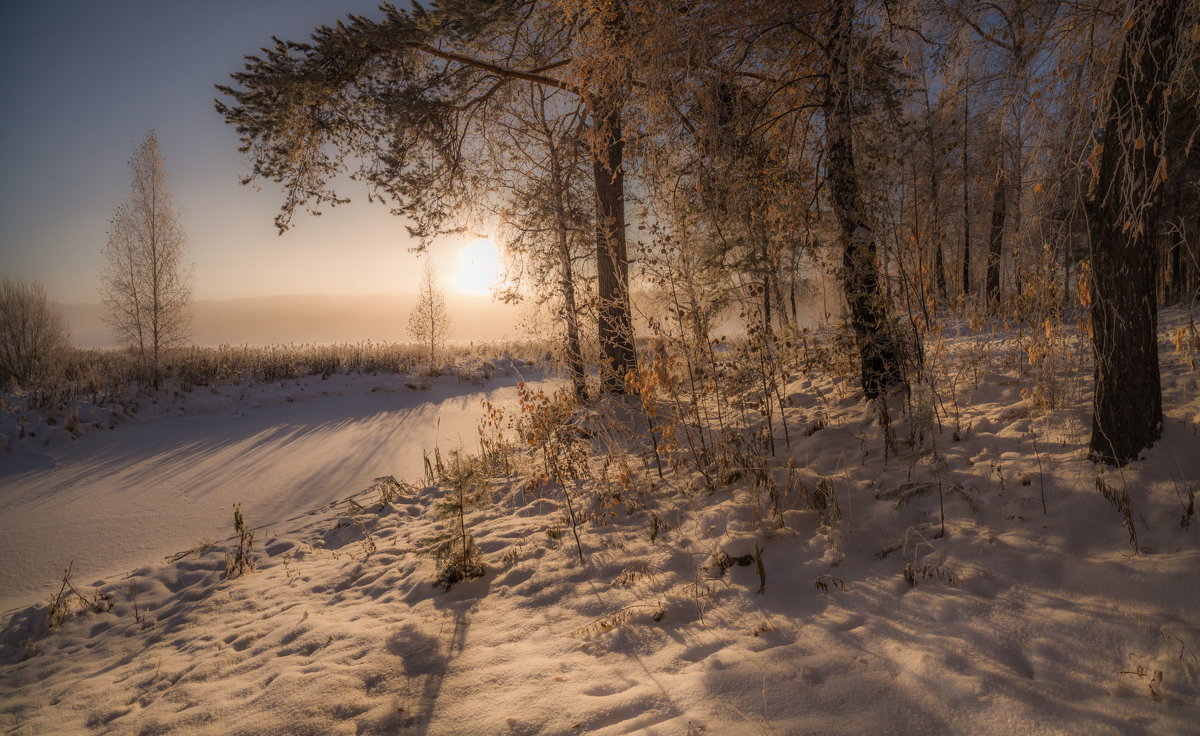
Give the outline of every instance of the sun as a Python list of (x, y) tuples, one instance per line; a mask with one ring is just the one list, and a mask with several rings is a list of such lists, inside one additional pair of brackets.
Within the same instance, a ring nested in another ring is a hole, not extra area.
[(497, 247), (490, 238), (479, 238), (463, 247), (458, 253), (458, 269), (453, 283), (457, 290), (469, 294), (487, 294), (498, 285), (501, 275), (501, 266)]

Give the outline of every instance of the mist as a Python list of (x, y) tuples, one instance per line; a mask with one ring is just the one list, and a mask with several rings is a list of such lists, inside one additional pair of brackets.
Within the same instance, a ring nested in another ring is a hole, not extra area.
[[(260, 345), (294, 343), (338, 343), (368, 341), (410, 341), (406, 324), (416, 300), (415, 295), (381, 295), (360, 296), (340, 295), (290, 295), (218, 300), (199, 300), (194, 303), (189, 342), (198, 345)], [(447, 294), (447, 306), (453, 325), (452, 342), (516, 339), (526, 335), (521, 325), (526, 309), (494, 301), (490, 295)], [(59, 305), (71, 329), (71, 342), (78, 347), (115, 347), (116, 343), (104, 321), (103, 304)]]

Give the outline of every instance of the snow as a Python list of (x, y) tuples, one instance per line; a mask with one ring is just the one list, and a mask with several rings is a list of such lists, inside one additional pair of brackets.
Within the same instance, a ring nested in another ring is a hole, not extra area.
[[(120, 573), (195, 545), (204, 538), (219, 540), (229, 535), (233, 504), (241, 501), (244, 514), (254, 525), (281, 522), (369, 487), (377, 476), (417, 477), (423, 473), (423, 453), (435, 448), (476, 447), (479, 406), (483, 398), (502, 405), (515, 397), (513, 367), (485, 387), (446, 377), (433, 381), (390, 375), (313, 376), (271, 384), (233, 385), (184, 393), (164, 391), (138, 411), (125, 414), (114, 431), (92, 430), (73, 442), (63, 426), (48, 427), (31, 418), (35, 434), (20, 441), (20, 451), (0, 454), (0, 594), (0, 612), (41, 600), (71, 562), (76, 579), (88, 581)], [(85, 406), (81, 416), (86, 424), (88, 412), (108, 412), (106, 407)]]
[[(444, 592), (432, 586), (440, 562), (422, 550), (453, 521), (433, 511), (447, 489), (418, 482), (419, 468), (402, 474), (415, 483), (389, 505), (368, 489), (350, 503), (326, 503), (369, 488), (368, 476), (394, 470), (342, 455), (389, 425), (351, 408), (379, 400), (353, 379), (339, 378), (346, 393), (304, 405), (322, 428), (338, 405), (364, 433), (308, 443), (302, 433), (274, 432), (268, 455), (259, 445), (267, 421), (292, 405), (268, 405), (232, 422), (230, 411), (159, 418), (85, 436), (56, 450), (57, 470), (25, 470), (18, 478), (85, 465), (118, 446), (149, 463), (194, 431), (243, 430), (212, 447), (215, 467), (263, 464), (262, 477), (286, 476), (269, 492), (208, 487), (226, 534), (231, 499), (244, 499), (247, 521), (286, 509), (321, 509), (258, 532), (253, 553), (258, 570), (226, 580), (228, 540), (170, 563), (145, 553), (137, 568), (79, 588), (99, 611), (75, 610), (49, 631), (45, 604), (20, 609), (0, 638), (0, 730), (12, 733), (808, 734), (994, 733), (999, 734), (1187, 734), (1200, 717), (1200, 519), (1181, 525), (1189, 492), (1200, 491), (1200, 387), (1197, 373), (1163, 341), (1164, 437), (1140, 461), (1121, 469), (1100, 469), (1085, 458), (1089, 399), (1087, 361), (1064, 360), (1056, 409), (1043, 411), (1033, 403), (1019, 341), (1002, 335), (967, 334), (945, 341), (953, 365), (974, 364), (940, 385), (961, 412), (958, 442), (948, 417), (930, 431), (939, 455), (885, 451), (875, 408), (856, 399), (849, 379), (812, 372), (786, 385), (790, 444), (776, 442), (795, 464), (776, 473), (782, 525), (746, 477), (710, 492), (682, 468), (657, 478), (652, 457), (609, 455), (614, 469), (574, 492), (589, 518), (579, 529), (585, 560), (579, 562), (561, 490), (516, 477), (495, 478), (490, 502), (465, 514), (487, 573)], [(976, 517), (959, 498), (945, 497), (946, 535), (940, 538), (936, 492), (897, 508), (877, 493), (935, 479), (960, 488), (980, 507)], [(154, 509), (171, 487), (155, 472), (139, 478), (96, 464), (88, 475), (115, 476), (98, 494), (136, 493)], [(600, 406), (586, 426), (601, 428), (597, 445), (625, 446), (640, 430), (629, 411)], [(1097, 492), (1096, 477), (1132, 500), (1137, 555), (1117, 510)], [(84, 524), (77, 528), (93, 558), (130, 535)], [(83, 499), (61, 482), (37, 487), (47, 516)], [(288, 477), (284, 456), (325, 461)], [(735, 562), (761, 549), (766, 590), (753, 566)], [(157, 459), (177, 475), (188, 473), (187, 459)], [(892, 410), (898, 438), (913, 421)], [(123, 431), (143, 444), (105, 444)], [(37, 588), (43, 602), (59, 590), (57, 582)], [(32, 510), (32, 485), (16, 494)], [(813, 504), (818, 488), (837, 503)], [(172, 550), (194, 541), (180, 531)], [(464, 386), (438, 383), (446, 397)]]

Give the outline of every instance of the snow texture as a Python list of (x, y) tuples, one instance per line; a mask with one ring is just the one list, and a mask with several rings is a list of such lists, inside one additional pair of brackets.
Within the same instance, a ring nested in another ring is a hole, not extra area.
[[(44, 603), (17, 610), (0, 638), (0, 729), (8, 733), (295, 734), (1189, 734), (1200, 720), (1200, 519), (1184, 527), (1188, 494), (1200, 491), (1200, 376), (1163, 341), (1165, 435), (1140, 461), (1120, 470), (1098, 468), (1085, 458), (1089, 367), (1081, 360), (1059, 380), (1061, 408), (1039, 412), (1023, 392), (1026, 368), (1016, 342), (1002, 335), (968, 334), (947, 343), (972, 368), (940, 387), (959, 414), (957, 442), (948, 415), (931, 431), (937, 454), (886, 453), (874, 407), (858, 400), (850, 379), (813, 374), (787, 385), (792, 473), (777, 472), (782, 514), (767, 514), (747, 477), (705, 492), (695, 477), (673, 470), (660, 482), (643, 454), (632, 458), (645, 503), (593, 504), (580, 531), (585, 561), (578, 559), (560, 492), (509, 478), (494, 480), (491, 502), (466, 514), (487, 574), (443, 592), (432, 585), (440, 562), (423, 550), (452, 523), (432, 510), (447, 490), (417, 483), (386, 506), (369, 489), (352, 503), (326, 503), (364, 489), (364, 477), (389, 472), (350, 452), (356, 442), (390, 443), (385, 420), (364, 410), (392, 394), (363, 396), (357, 379), (341, 379), (345, 394), (312, 402), (318, 429), (280, 424), (284, 406), (267, 405), (234, 420), (232, 404), (206, 414), (189, 398), (186, 413), (85, 437), (50, 454), (58, 468), (4, 474), (4, 523), (5, 564), (39, 580), (4, 577), (4, 601), (46, 600), (58, 591), (26, 558), (56, 555), (58, 525), (81, 538), (77, 560), (130, 558), (110, 551), (151, 536), (140, 567), (78, 588), (95, 610), (74, 610), (53, 630)], [(173, 562), (152, 561), (170, 539), (185, 547), (196, 533), (179, 495), (178, 480), (257, 463), (280, 482), (268, 488), (213, 480), (203, 491), (227, 530), (230, 499), (244, 499), (247, 519), (322, 507), (262, 533), (253, 550), (257, 571), (225, 579), (226, 541)], [(899, 509), (877, 495), (909, 484), (939, 483), (974, 498), (979, 513), (947, 494), (945, 537), (938, 537), (938, 495), (925, 494)], [(1132, 501), (1136, 555), (1119, 512), (1097, 490), (1097, 477)], [(761, 549), (766, 591), (754, 566), (737, 562)], [(330, 422), (362, 429), (324, 440)], [(87, 516), (113, 504), (121, 508), (95, 524)], [(230, 438), (194, 447), (196, 435), (226, 436)], [(325, 405), (342, 407), (343, 420), (321, 414)], [(161, 456), (165, 472), (137, 469)], [(306, 455), (322, 462), (291, 471)], [(137, 513), (154, 520), (133, 530)]]

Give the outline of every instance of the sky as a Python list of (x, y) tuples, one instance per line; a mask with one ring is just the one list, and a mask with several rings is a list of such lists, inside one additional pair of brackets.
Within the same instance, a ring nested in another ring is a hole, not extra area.
[[(367, 203), (364, 190), (353, 185), (345, 191), (354, 201), (317, 217), (297, 216), (291, 230), (279, 237), (272, 222), (283, 196), (277, 186), (265, 181), (260, 192), (237, 183), (248, 170), (236, 133), (214, 110), (215, 84), (229, 82), (229, 74), (241, 69), (243, 56), (271, 44), (271, 36), (302, 41), (320, 24), (329, 24), (349, 13), (376, 15), (377, 0), (206, 0), (199, 2), (136, 0), (39, 2), (0, 0), (6, 37), (0, 51), (0, 275), (43, 282), (51, 300), (66, 304), (97, 302), (108, 224), (114, 209), (129, 194), (129, 157), (148, 130), (156, 130), (194, 265), (194, 297), (202, 300), (293, 294), (382, 294), (414, 291), (421, 268), (401, 219), (390, 215), (385, 205)], [(459, 282), (459, 252), (466, 240), (438, 244), (431, 258), (451, 293)]]

